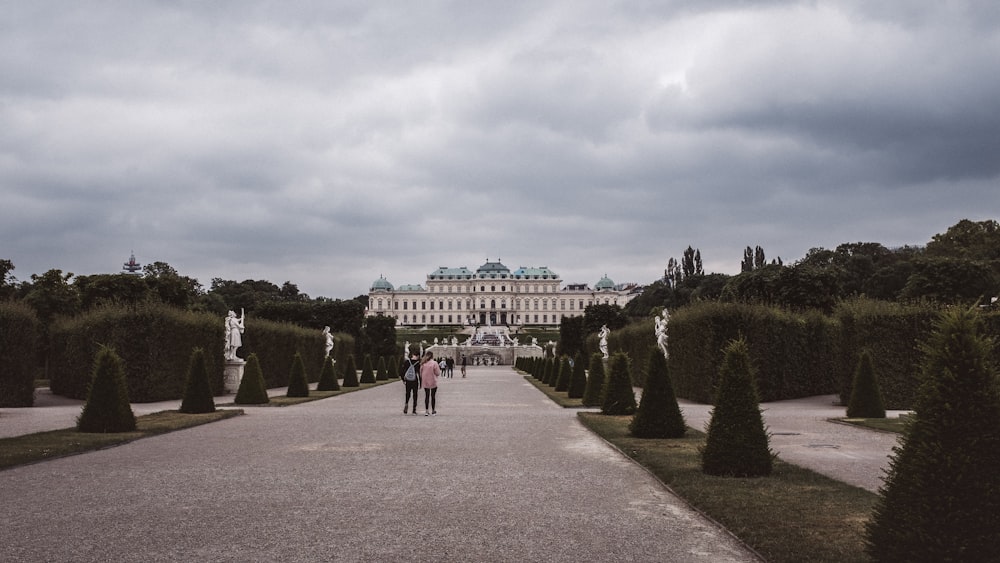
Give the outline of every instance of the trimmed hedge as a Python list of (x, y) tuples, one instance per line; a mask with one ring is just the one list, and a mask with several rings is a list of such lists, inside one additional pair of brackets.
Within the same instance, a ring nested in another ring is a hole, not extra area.
[(88, 387), (86, 402), (77, 421), (77, 430), (81, 432), (94, 433), (109, 433), (128, 432), (136, 430), (137, 422), (131, 407), (125, 381), (125, 371), (122, 360), (111, 348), (102, 347), (98, 352), (95, 359), (90, 383)]
[(49, 372), (50, 386), (53, 393), (77, 399), (85, 399), (92, 374), (90, 370), (101, 346), (113, 347), (123, 361), (128, 395), (132, 402), (147, 402), (182, 399), (192, 349), (204, 348), (206, 365), (213, 391), (218, 394), (223, 388), (223, 347), (224, 329), (222, 319), (210, 314), (189, 312), (152, 301), (129, 306), (113, 305), (98, 307), (85, 314), (69, 319), (59, 319), (51, 326), (51, 350)]
[[(296, 353), (300, 353), (310, 382), (317, 382), (326, 354), (326, 341), (321, 332), (305, 328), (289, 323), (272, 321), (264, 319), (247, 319), (245, 332), (243, 336), (244, 345), (238, 351), (238, 356), (246, 358), (252, 353), (256, 353), (260, 362), (267, 388), (286, 387), (290, 384), (290, 369)], [(347, 346), (341, 343), (349, 339), (353, 347), (353, 339), (346, 334), (335, 333), (335, 351)]]
[(612, 331), (608, 339), (609, 353), (622, 352), (628, 356), (633, 367), (631, 374), (632, 386), (643, 387), (647, 376), (650, 355), (652, 348), (656, 343), (654, 328), (654, 321), (650, 319), (635, 322), (621, 329)]
[(35, 357), (40, 328), (40, 324), (34, 311), (26, 304), (14, 302), (0, 302), (0, 407), (33, 407), (34, 389)]

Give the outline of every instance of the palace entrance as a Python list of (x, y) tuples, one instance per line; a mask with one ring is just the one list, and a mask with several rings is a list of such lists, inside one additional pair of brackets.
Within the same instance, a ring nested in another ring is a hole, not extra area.
[(494, 312), (487, 313), (481, 312), (479, 316), (479, 324), (492, 326), (503, 325), (508, 325), (507, 312), (498, 313)]

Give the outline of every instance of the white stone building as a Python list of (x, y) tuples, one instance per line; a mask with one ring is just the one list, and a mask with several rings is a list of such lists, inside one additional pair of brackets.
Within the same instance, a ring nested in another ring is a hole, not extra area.
[(635, 283), (619, 286), (605, 276), (591, 288), (584, 284), (563, 285), (560, 276), (547, 267), (521, 267), (512, 271), (500, 262), (487, 261), (474, 272), (465, 267), (454, 268), (440, 267), (427, 276), (426, 285), (402, 285), (396, 288), (383, 276), (371, 284), (366, 315), (385, 315), (395, 317), (400, 326), (466, 325), (523, 326), (527, 325), (558, 326), (562, 317), (583, 316), (586, 307), (595, 304), (625, 305), (642, 291)]

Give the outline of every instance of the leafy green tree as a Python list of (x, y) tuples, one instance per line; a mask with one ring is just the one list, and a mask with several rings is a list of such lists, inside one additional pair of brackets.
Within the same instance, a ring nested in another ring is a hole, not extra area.
[(572, 372), (568, 388), (568, 398), (583, 398), (587, 384), (586, 366), (584, 362), (582, 353), (577, 353), (572, 368)]
[(573, 356), (583, 352), (585, 336), (584, 327), (584, 317), (578, 316), (573, 317), (563, 316), (560, 323), (559, 349), (566, 355)]
[(908, 279), (900, 295), (906, 299), (927, 299), (945, 303), (963, 303), (970, 304), (981, 298), (996, 295), (1000, 287), (997, 277), (989, 263), (964, 259), (934, 258), (922, 258), (914, 261), (915, 271)]
[(101, 304), (112, 303), (136, 304), (148, 300), (154, 295), (144, 279), (135, 275), (124, 274), (101, 274), (86, 276), (78, 276), (73, 280), (73, 285), (79, 295), (81, 310), (88, 310)]
[(584, 313), (584, 322), (586, 334), (593, 334), (599, 332), (602, 326), (606, 325), (610, 330), (617, 330), (622, 328), (627, 324), (628, 320), (620, 306), (611, 304), (594, 304), (586, 307)]
[(317, 385), (317, 391), (336, 391), (341, 389), (337, 380), (336, 374), (332, 357), (325, 357), (318, 384)]
[(0, 259), (0, 300), (5, 300), (14, 296), (16, 289), (16, 278), (10, 273), (16, 268), (10, 259)]
[(562, 356), (560, 360), (557, 360), (558, 364), (558, 373), (554, 390), (558, 392), (564, 392), (568, 390), (570, 377), (571, 377), (572, 369), (569, 363), (569, 360), (567, 356)]
[(586, 386), (582, 400), (583, 405), (589, 407), (597, 407), (601, 405), (601, 399), (606, 382), (603, 355), (600, 353), (592, 353), (590, 361)]
[(872, 357), (870, 351), (864, 350), (861, 354), (854, 374), (851, 394), (846, 414), (849, 418), (885, 418), (885, 407), (877, 377), (874, 370)]
[(963, 219), (942, 234), (934, 235), (926, 247), (926, 251), (929, 256), (936, 257), (981, 261), (1000, 260), (1000, 224), (995, 220), (987, 220), (976, 222), (967, 219)]
[(633, 436), (641, 438), (680, 438), (686, 434), (686, 424), (676, 399), (668, 371), (666, 360), (657, 348), (650, 355), (647, 377), (640, 404), (629, 426), (630, 432)]
[(358, 377), (354, 355), (351, 354), (346, 357), (344, 369), (342, 387), (358, 387), (360, 384)]
[(310, 391), (308, 387), (308, 379), (305, 370), (304, 364), (300, 353), (296, 352), (294, 357), (289, 379), (289, 383), (286, 394), (287, 397), (308, 397)]
[(79, 295), (76, 290), (68, 281), (74, 276), (72, 273), (63, 274), (61, 270), (52, 269), (41, 275), (32, 274), (25, 299), (26, 303), (33, 308), (44, 326), (48, 326), (57, 315), (71, 316), (79, 312), (80, 302)]
[(203, 348), (195, 348), (192, 352), (190, 359), (184, 394), (179, 412), (193, 414), (215, 412), (215, 406), (205, 360)]
[(247, 359), (243, 375), (234, 402), (236, 404), (265, 404), (269, 402), (266, 385), (258, 357), (255, 353), (251, 353)]
[(732, 342), (726, 347), (715, 404), (709, 424), (705, 444), (701, 451), (703, 473), (712, 475), (740, 477), (752, 477), (765, 476), (771, 473), (774, 455), (769, 448), (769, 437), (765, 428), (759, 405), (759, 400), (750, 363), (747, 343), (741, 339)]
[(911, 421), (893, 455), (871, 519), (866, 528), (866, 549), (875, 561), (1000, 561), (1000, 544), (997, 540), (1000, 521), (1000, 457), (1000, 396), (995, 365), (990, 358), (993, 342), (982, 334), (982, 322), (975, 310), (954, 308), (944, 313), (923, 348), (922, 380)]
[(396, 319), (390, 316), (377, 315), (365, 318), (363, 329), (369, 347), (368, 352), (375, 357), (381, 356), (388, 357), (394, 357), (396, 354)]
[(624, 353), (618, 352), (611, 356), (609, 364), (609, 371), (607, 381), (602, 398), (601, 413), (607, 415), (626, 415), (633, 414), (636, 409), (635, 395), (631, 382), (628, 357)]
[(365, 354), (363, 361), (363, 365), (360, 383), (368, 384), (372, 384), (376, 381), (370, 354)]
[(202, 286), (196, 279), (180, 275), (175, 269), (165, 262), (156, 261), (143, 267), (143, 277), (151, 291), (157, 295), (161, 302), (182, 308), (187, 308), (193, 304), (202, 291)]
[(136, 430), (136, 420), (129, 401), (123, 363), (120, 357), (110, 348), (101, 347), (96, 354), (92, 379), (88, 393), (87, 400), (77, 421), (77, 430), (81, 432), (94, 433), (109, 433), (130, 432)]

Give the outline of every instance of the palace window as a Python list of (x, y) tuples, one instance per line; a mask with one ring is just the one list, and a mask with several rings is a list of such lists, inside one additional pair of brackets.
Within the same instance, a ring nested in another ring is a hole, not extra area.
[(432, 299), (430, 302), (430, 309), (433, 310), (434, 310), (434, 302)]
[(453, 303), (449, 298), (448, 305), (448, 310), (453, 310)]
[(426, 301), (422, 301), (420, 302), (421, 308), (421, 310), (426, 310)]
[(421, 322), (425, 324), (426, 324), (426, 315), (421, 315)]
[(407, 310), (407, 308), (408, 302), (404, 301), (403, 304), (403, 309), (406, 310)]

